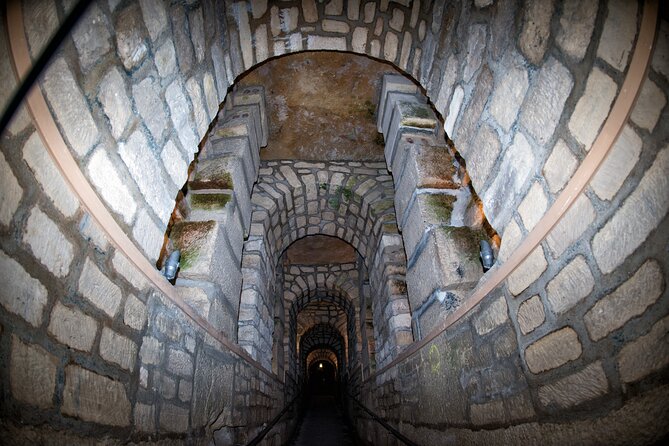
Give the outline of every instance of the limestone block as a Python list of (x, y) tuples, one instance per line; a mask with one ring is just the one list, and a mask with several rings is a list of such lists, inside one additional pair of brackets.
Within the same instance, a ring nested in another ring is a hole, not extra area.
[(524, 200), (521, 203), (518, 209), (519, 215), (520, 215), (527, 230), (530, 231), (534, 228), (546, 211), (548, 206), (548, 201), (541, 185), (539, 182), (535, 182), (530, 189)]
[(410, 32), (406, 31), (403, 36), (399, 63), (399, 67), (403, 70), (407, 70), (408, 66), (409, 58), (412, 46), (412, 35)]
[(622, 0), (615, 0), (607, 3), (608, 12), (597, 50), (597, 56), (608, 63), (617, 70), (622, 72), (626, 68), (629, 56), (636, 33), (637, 3)]
[(503, 234), (502, 239), (502, 243), (499, 252), (498, 258), (503, 262), (507, 260), (519, 244), (522, 239), (522, 233), (517, 223), (512, 219), (506, 227)]
[(152, 77), (148, 76), (132, 87), (133, 98), (138, 111), (144, 123), (157, 143), (161, 143), (168, 130), (168, 118), (164, 108), (164, 104), (160, 96), (160, 83)]
[(666, 20), (661, 20), (656, 46), (651, 63), (652, 68), (657, 72), (665, 77), (665, 79), (669, 79), (669, 22)]
[(625, 282), (614, 291), (599, 300), (584, 316), (584, 321), (590, 337), (595, 341), (602, 339), (610, 333), (625, 325), (629, 320), (644, 313), (648, 307), (654, 304), (662, 294), (665, 286), (662, 269), (655, 260), (648, 260)]
[(461, 298), (474, 287), (483, 274), (478, 257), (479, 242), (480, 238), (477, 232), (465, 227), (446, 227), (436, 229), (431, 231), (420, 254), (407, 271), (406, 278), (409, 297), (411, 301), (412, 308), (416, 308), (434, 293), (439, 301)]
[(522, 303), (519, 307), (517, 317), (518, 324), (523, 334), (528, 334), (541, 325), (545, 320), (545, 311), (539, 295), (535, 295)]
[(508, 62), (508, 66), (503, 72), (496, 88), (493, 93), (490, 106), (490, 111), (494, 119), (498, 122), (505, 132), (509, 132), (518, 115), (521, 106), (529, 87), (528, 75), (527, 71), (518, 60), (515, 59)]
[(322, 31), (332, 33), (347, 34), (350, 32), (350, 28), (347, 22), (336, 20), (328, 19), (324, 19), (321, 23)]
[(258, 105), (259, 109), (259, 117), (261, 134), (260, 141), (260, 146), (264, 148), (267, 144), (269, 132), (268, 117), (266, 106), (265, 93), (264, 87), (260, 85), (254, 85), (241, 88), (233, 93), (232, 98), (232, 106)]
[(366, 53), (366, 49), (368, 37), (368, 29), (363, 27), (356, 27), (353, 32), (352, 37), (352, 51), (359, 53)]
[[(164, 242), (165, 231), (155, 223), (153, 219), (145, 209), (141, 209), (137, 217), (132, 234), (134, 238), (146, 256), (154, 262), (156, 262), (158, 258)], [(163, 229), (166, 225), (166, 222), (163, 222)]]
[(149, 283), (144, 274), (137, 269), (120, 251), (116, 251), (112, 259), (112, 264), (116, 272), (124, 278), (138, 290), (143, 290), (149, 286)]
[(203, 63), (205, 56), (205, 30), (202, 6), (188, 12), (189, 29), (194, 50), (197, 63)]
[(554, 0), (531, 0), (525, 2), (523, 25), (519, 42), (520, 49), (530, 62), (538, 66), (543, 58), (549, 43), (551, 18), (554, 10)]
[(48, 332), (58, 341), (76, 350), (90, 351), (96, 336), (97, 328), (97, 322), (91, 317), (76, 309), (71, 309), (62, 305), (59, 301), (51, 312), (50, 322), (48, 328)]
[[(669, 179), (666, 174), (669, 169), (669, 146), (665, 146), (659, 152), (652, 165), (646, 172), (637, 187), (624, 202), (614, 215), (594, 237), (592, 243), (592, 252), (602, 273), (608, 274), (624, 261), (647, 237), (660, 223), (669, 210)], [(635, 222), (634, 232), (629, 230), (630, 222)]]
[(23, 243), (27, 244), (34, 255), (48, 270), (58, 277), (65, 277), (69, 272), (70, 266), (74, 257), (74, 248), (71, 242), (65, 236), (57, 225), (45, 214), (38, 207), (34, 207), (30, 213), (22, 239)]
[(483, 190), (491, 172), (494, 172), (495, 163), (501, 150), (501, 144), (496, 130), (485, 122), (477, 131), (472, 144), (471, 149), (467, 155), (468, 171), (475, 190), (481, 191)]
[(135, 215), (137, 209), (137, 205), (130, 191), (118, 172), (117, 168), (109, 157), (107, 153), (106, 147), (99, 146), (90, 157), (87, 168), (88, 172), (88, 177), (95, 187), (97, 191), (113, 212), (119, 214), (127, 224), (131, 223)]
[(521, 199), (521, 192), (535, 168), (535, 160), (534, 151), (523, 134), (519, 132), (514, 138), (513, 142), (503, 153), (501, 162), (496, 169), (497, 174), (490, 185), (481, 195), (485, 213), (493, 227), (500, 227), (502, 222), (510, 215), (515, 205)]
[(8, 227), (17, 210), (21, 199), (23, 195), (23, 190), (2, 153), (0, 153), (0, 187), (3, 192), (0, 196), (0, 224)]
[(404, 25), (404, 12), (399, 8), (393, 8), (392, 12), (392, 16), (389, 22), (389, 26), (396, 31), (401, 32)]
[(184, 379), (180, 379), (179, 386), (178, 395), (180, 400), (184, 402), (190, 402), (192, 395), (192, 383), (189, 381)]
[(578, 165), (578, 161), (563, 139), (559, 139), (555, 145), (543, 168), (542, 172), (550, 190), (554, 194), (560, 191), (568, 181)]
[(418, 193), (413, 196), (408, 193), (409, 202), (408, 207), (404, 213), (404, 219), (402, 223), (403, 233), (403, 238), (408, 260), (411, 263), (416, 251), (425, 241), (429, 236), (428, 232), (432, 227), (439, 226), (451, 226), (452, 215), (454, 206), (458, 198), (454, 191), (444, 190), (443, 193)]
[(397, 102), (394, 106), (392, 117), (387, 133), (385, 133), (386, 144), (384, 149), (386, 161), (389, 168), (392, 168), (398, 141), (401, 135), (405, 133), (420, 134), (424, 134), (426, 137), (433, 138), (436, 134), (438, 122), (431, 108), (425, 104), (406, 102)]
[(64, 58), (61, 57), (53, 61), (45, 72), (42, 85), (58, 123), (62, 129), (69, 146), (79, 158), (83, 158), (99, 140), (99, 132), (90, 112), (88, 105)]
[(153, 389), (158, 391), (164, 399), (171, 399), (176, 396), (177, 386), (176, 381), (168, 375), (160, 373), (157, 369), (153, 375)]
[(571, 327), (565, 327), (541, 338), (529, 346), (525, 351), (525, 360), (530, 371), (536, 374), (559, 367), (580, 357), (582, 352), (582, 347), (577, 334)]
[(594, 288), (594, 279), (590, 270), (583, 256), (579, 255), (563, 268), (548, 284), (546, 288), (548, 301), (553, 310), (558, 314), (563, 313), (573, 307), (588, 295)]
[(132, 107), (126, 92), (124, 77), (118, 68), (114, 67), (105, 74), (99, 84), (97, 97), (110, 123), (112, 136), (118, 140), (122, 135), (132, 114)]
[(126, 325), (136, 330), (141, 331), (146, 323), (147, 319), (147, 308), (145, 304), (131, 293), (127, 298), (124, 308), (123, 321)]
[(163, 347), (162, 343), (158, 340), (152, 337), (145, 336), (142, 341), (139, 354), (142, 363), (145, 364), (159, 365), (161, 363), (163, 356)]
[(140, 0), (140, 5), (144, 22), (149, 33), (151, 40), (155, 42), (168, 24), (167, 12), (165, 8), (165, 4), (159, 0)]
[(225, 245), (224, 228), (218, 223), (214, 221), (204, 221), (200, 222), (181, 222), (174, 225), (171, 235), (174, 244), (181, 252), (181, 267), (179, 276), (184, 279), (200, 280), (215, 283), (222, 287), (224, 294), (230, 296), (239, 295), (241, 288), (241, 279), (240, 266), (227, 249), (222, 249)]
[(185, 377), (189, 377), (193, 375), (193, 364), (192, 357), (187, 352), (170, 348), (168, 352), (167, 365), (167, 370), (177, 375)]
[(192, 308), (201, 316), (205, 319), (209, 320), (210, 309), (213, 301), (218, 297), (215, 292), (215, 288), (209, 284), (202, 282), (197, 282), (181, 279), (177, 279), (176, 283), (178, 295)]
[(192, 418), (192, 424), (194, 428), (209, 425), (216, 421), (224, 408), (229, 405), (233, 398), (233, 384), (235, 380), (235, 371), (233, 365), (222, 361), (218, 358), (209, 354), (207, 350), (203, 350), (197, 356), (193, 383), (192, 404), (193, 409)]
[(578, 0), (566, 0), (562, 6), (562, 13), (560, 17), (558, 33), (556, 37), (556, 41), (559, 46), (566, 54), (579, 61), (583, 58), (590, 43), (598, 8), (598, 2), (593, 2), (583, 3)]
[(629, 125), (626, 125), (609, 153), (598, 169), (590, 184), (594, 192), (602, 199), (607, 200), (611, 200), (618, 191), (629, 174), (636, 164), (640, 156), (642, 145), (641, 139)]
[(454, 136), (453, 135), (455, 124), (461, 108), (464, 97), (464, 91), (461, 86), (457, 86), (454, 91), (448, 110), (444, 125), (444, 130), (446, 134), (450, 137)]
[[(68, 185), (44, 146), (37, 132), (34, 132), (28, 139), (23, 148), (23, 159), (27, 164), (44, 191), (62, 214), (66, 217), (72, 217), (79, 207), (78, 201), (71, 191)], [(10, 169), (6, 172), (11, 176), (8, 182), (9, 192), (9, 205), (16, 196), (11, 194), (16, 191), (11, 182), (14, 178)]]
[(53, 398), (56, 382), (56, 375), (58, 364), (58, 359), (39, 346), (25, 343), (12, 334), (11, 353), (9, 364), (9, 382), (13, 398), (22, 402), (44, 409), (53, 407)]
[(579, 240), (581, 236), (590, 226), (593, 222), (596, 216), (594, 208), (592, 204), (585, 194), (581, 194), (570, 208), (550, 232), (546, 239), (549, 246), (553, 252), (555, 258), (560, 257), (566, 249)]
[(468, 28), (467, 51), (466, 61), (463, 72), (463, 81), (468, 82), (471, 80), (475, 72), (478, 71), (482, 63), (484, 51), (486, 47), (487, 27), (481, 24), (473, 24)]
[(617, 85), (612, 79), (598, 68), (596, 66), (590, 74), (586, 83), (585, 91), (577, 103), (568, 125), (572, 134), (579, 142), (585, 146), (585, 151), (589, 150), (609, 112), (617, 91)]
[(376, 11), (376, 6), (375, 2), (367, 2), (364, 6), (364, 10), (363, 21), (368, 24), (373, 22), (374, 20), (375, 15)]
[(197, 135), (198, 139), (202, 139), (205, 135), (210, 123), (207, 110), (203, 98), (202, 89), (199, 82), (195, 77), (191, 77), (186, 82), (186, 87), (193, 110), (197, 131)]
[(0, 295), (0, 303), (4, 309), (21, 317), (34, 327), (40, 326), (43, 318), (43, 310), (47, 302), (48, 293), (46, 289), (39, 280), (34, 278), (18, 263), (0, 250), (0, 283), (12, 284), (12, 287), (6, 287)]
[(380, 115), (381, 111), (379, 109), (379, 117), (381, 124), (381, 128), (380, 132), (385, 136), (386, 142), (390, 131), (390, 127), (395, 109), (395, 105), (400, 101), (410, 103), (419, 103), (424, 102), (424, 97), (415, 94), (393, 91), (389, 91), (386, 95), (383, 110), (383, 116)]
[(538, 393), (540, 402), (544, 406), (556, 406), (562, 408), (566, 408), (574, 406), (604, 395), (608, 392), (608, 381), (600, 361), (598, 361), (577, 372), (547, 385), (540, 387)]
[(510, 292), (515, 296), (519, 295), (540, 277), (542, 273), (546, 270), (548, 266), (543, 248), (539, 244), (529, 255), (508, 277), (507, 284)]
[(563, 111), (564, 105), (573, 87), (574, 82), (571, 74), (567, 68), (551, 56), (542, 66), (534, 83), (530, 88), (520, 115), (520, 122), (538, 142), (543, 145), (552, 137)]
[[(247, 137), (234, 137), (216, 138), (212, 135), (205, 149), (199, 158), (199, 164), (210, 159), (217, 159), (223, 157), (229, 157), (236, 158), (241, 160), (244, 173), (245, 183), (244, 188), (251, 190), (258, 177), (259, 169), (259, 165), (255, 164), (251, 151), (249, 140)], [(233, 188), (235, 183), (233, 178)], [(231, 163), (235, 161), (230, 160)]]
[(171, 118), (173, 124), (183, 148), (188, 156), (188, 162), (192, 161), (193, 155), (198, 149), (198, 140), (193, 130), (192, 117), (187, 99), (184, 92), (183, 87), (179, 79), (172, 82), (167, 88), (165, 92), (165, 98), (170, 110)]
[(116, 35), (116, 40), (117, 52), (126, 70), (132, 70), (140, 65), (148, 53), (148, 48), (145, 42), (145, 38), (142, 32), (143, 26), (138, 5), (131, 5), (122, 10), (117, 16), (116, 22), (114, 28)]
[(346, 37), (329, 37), (314, 35), (307, 35), (307, 50), (323, 50), (342, 51), (346, 51), (347, 49)]
[(166, 78), (172, 75), (176, 70), (176, 55), (174, 45), (172, 41), (168, 40), (160, 46), (155, 52), (154, 61), (157, 71), (162, 78)]
[[(385, 110), (388, 102), (388, 93), (391, 92), (407, 93), (412, 95), (419, 92), (418, 87), (412, 82), (409, 79), (399, 75), (386, 74), (382, 78), (382, 87), (377, 114), (377, 128), (379, 132), (384, 133), (384, 129), (383, 122), (385, 114)], [(368, 3), (365, 8), (366, 10), (368, 4), (374, 7), (374, 3)]]
[(63, 392), (63, 404), (61, 409), (64, 415), (76, 417), (86, 421), (115, 426), (126, 426), (130, 424), (131, 405), (126, 395), (125, 387), (122, 383), (100, 375), (76, 365), (68, 365), (65, 369), (65, 386)]
[(636, 103), (631, 115), (631, 119), (634, 123), (652, 133), (667, 102), (664, 92), (651, 80), (647, 78), (643, 85)]
[(100, 356), (107, 361), (117, 364), (124, 369), (131, 371), (134, 369), (135, 360), (137, 355), (137, 345), (130, 339), (125, 336), (119, 334), (107, 327), (103, 327), (100, 343)]
[(188, 165), (183, 157), (183, 156), (172, 140), (169, 140), (165, 145), (161, 153), (161, 159), (166, 170), (175, 185), (180, 189), (182, 188), (186, 181), (188, 176)]
[(318, 13), (315, 0), (302, 0), (301, 4), (302, 8), (302, 12), (304, 19), (307, 23), (315, 23), (318, 19)]
[(654, 324), (648, 334), (642, 336), (636, 340), (625, 345), (618, 355), (617, 362), (621, 380), (625, 383), (630, 383), (641, 379), (648, 375), (665, 367), (669, 362), (669, 343), (667, 343), (667, 334), (669, 331), (669, 317), (665, 317)]
[(205, 98), (209, 115), (209, 120), (212, 121), (217, 115), (219, 108), (218, 92), (217, 90), (216, 83), (213, 76), (210, 72), (206, 72), (203, 77), (203, 86)]
[(212, 191), (192, 190), (186, 197), (188, 205), (188, 217), (189, 221), (216, 221), (223, 225), (232, 224), (235, 205), (235, 202), (233, 193), (216, 190)]
[(253, 178), (257, 177), (259, 165), (259, 153), (261, 138), (261, 132), (259, 106), (252, 103), (252, 105), (238, 106), (233, 107), (230, 111), (225, 112), (223, 118), (219, 117), (219, 124), (215, 127), (210, 135), (212, 146), (216, 145), (220, 139), (224, 138), (247, 139), (249, 144), (249, 152), (254, 170)]
[(156, 428), (155, 421), (155, 405), (149, 405), (138, 402), (134, 407), (134, 424), (137, 429), (142, 432), (155, 432)]
[(396, 184), (395, 205), (398, 222), (404, 221), (404, 213), (408, 206), (415, 190), (420, 188), (437, 189), (456, 189), (460, 186), (456, 179), (456, 171), (453, 158), (448, 148), (428, 145), (429, 142), (412, 135), (403, 135), (398, 144), (395, 167), (396, 174), (395, 179)]
[(476, 425), (482, 425), (494, 423), (501, 423), (506, 420), (506, 416), (504, 408), (504, 403), (502, 399), (497, 400), (481, 404), (472, 404), (470, 408), (470, 415), (472, 423)]
[(119, 287), (115, 284), (105, 275), (97, 267), (90, 259), (86, 258), (83, 270), (78, 282), (78, 292), (86, 299), (97, 308), (101, 310), (110, 317), (114, 317), (120, 307), (122, 295)]
[(265, 13), (267, 9), (267, 0), (251, 0), (251, 6), (253, 18), (256, 19), (261, 18)]
[(87, 72), (97, 63), (99, 59), (110, 51), (111, 47), (110, 41), (111, 37), (108, 20), (97, 5), (91, 5), (88, 9), (83, 17), (78, 22), (72, 33), (72, 37), (79, 56), (80, 65), (83, 71)]
[(474, 327), (479, 335), (484, 335), (488, 333), (504, 323), (508, 320), (508, 310), (506, 300), (504, 296), (500, 295), (487, 305), (473, 320)]

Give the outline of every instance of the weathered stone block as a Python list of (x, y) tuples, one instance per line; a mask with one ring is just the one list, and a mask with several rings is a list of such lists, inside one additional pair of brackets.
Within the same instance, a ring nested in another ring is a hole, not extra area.
[(89, 421), (106, 425), (119, 426), (126, 426), (130, 424), (131, 406), (122, 383), (100, 375), (76, 365), (68, 365), (65, 369), (65, 386), (63, 392), (63, 402), (62, 409), (63, 415), (77, 417), (85, 421)]
[(598, 341), (624, 325), (631, 319), (644, 313), (647, 308), (655, 303), (660, 297), (664, 289), (664, 277), (662, 269), (655, 260), (648, 260), (635, 272), (633, 276), (611, 293), (600, 299), (584, 316), (584, 321), (589, 334), (594, 341)]
[(163, 2), (159, 0), (140, 0), (140, 5), (144, 22), (149, 33), (151, 40), (155, 42), (167, 25), (168, 23), (167, 11)]
[(188, 165), (183, 157), (183, 156), (172, 140), (170, 140), (165, 145), (161, 153), (161, 159), (169, 175), (173, 182), (179, 189), (183, 188), (188, 176)]
[[(436, 134), (437, 128), (437, 121), (433, 111), (425, 104), (398, 101), (394, 106), (391, 120), (385, 137), (386, 143), (384, 151), (387, 165), (391, 170), (396, 152), (397, 144), (402, 134), (406, 133), (419, 134), (423, 134), (430, 139)], [(392, 92), (389, 97), (393, 96)]]
[(593, 190), (601, 199), (607, 200), (611, 200), (618, 191), (635, 165), (640, 156), (642, 145), (641, 139), (629, 125), (626, 124), (611, 150), (596, 172), (590, 183)]
[[(150, 215), (145, 209), (141, 209), (138, 215), (134, 226), (132, 235), (144, 252), (146, 256), (154, 262), (156, 262), (158, 258), (164, 242), (164, 237), (165, 231), (158, 226)], [(168, 224), (163, 221), (164, 227)]]
[(198, 163), (211, 159), (227, 156), (240, 159), (242, 163), (247, 190), (251, 190), (258, 177), (259, 167), (256, 163), (251, 152), (251, 146), (248, 137), (228, 137), (217, 139), (213, 133), (199, 158)]
[(103, 359), (117, 364), (121, 367), (129, 371), (133, 371), (137, 352), (137, 345), (130, 339), (113, 331), (107, 327), (103, 327), (100, 343), (100, 354)]
[(194, 129), (193, 122), (188, 100), (185, 95), (181, 82), (177, 79), (172, 82), (167, 88), (165, 92), (165, 98), (171, 113), (171, 119), (182, 146), (188, 157), (188, 162), (192, 161), (193, 155), (198, 149), (198, 140), (193, 130)]
[(529, 346), (525, 351), (525, 360), (530, 371), (536, 374), (559, 367), (580, 357), (582, 352), (582, 347), (577, 334), (571, 327), (564, 327), (541, 338)]
[(159, 365), (162, 360), (163, 354), (163, 347), (162, 343), (158, 340), (152, 337), (147, 337), (145, 336), (142, 341), (140, 350), (139, 355), (143, 364)]
[(492, 95), (490, 106), (490, 112), (494, 118), (507, 133), (517, 118), (520, 107), (527, 92), (529, 85), (527, 70), (522, 65), (519, 60), (510, 60)]
[(669, 345), (666, 341), (669, 330), (669, 317), (665, 317), (653, 325), (649, 333), (626, 345), (620, 352), (618, 356), (618, 368), (621, 379), (624, 383), (628, 383), (636, 381), (648, 375), (665, 367), (669, 362)]
[(157, 71), (162, 78), (166, 78), (173, 74), (176, 70), (176, 55), (174, 46), (172, 41), (168, 40), (155, 51), (154, 61)]
[[(403, 238), (408, 260), (411, 264), (415, 252), (428, 236), (428, 232), (435, 226), (451, 226), (453, 209), (458, 198), (454, 191), (446, 190), (445, 193), (434, 194), (430, 193), (418, 193), (413, 196), (407, 193), (409, 202), (407, 211), (401, 211), (403, 214), (403, 220), (401, 225), (403, 229)], [(405, 205), (400, 203), (402, 207)]]
[(597, 50), (597, 56), (604, 60), (616, 69), (621, 72), (625, 69), (636, 33), (637, 3), (621, 0), (613, 0), (607, 4), (608, 12)]
[(138, 111), (151, 134), (157, 143), (162, 142), (165, 134), (168, 129), (168, 118), (165, 112), (164, 104), (160, 96), (160, 85), (157, 80), (149, 76), (140, 81), (138, 84), (133, 85), (132, 90), (133, 97)]
[(580, 371), (547, 385), (540, 387), (538, 393), (541, 404), (545, 406), (556, 406), (562, 408), (571, 407), (604, 395), (608, 392), (608, 382), (600, 361), (598, 361), (589, 365)]
[(88, 257), (85, 261), (84, 267), (78, 282), (78, 292), (86, 299), (97, 308), (101, 310), (110, 317), (114, 317), (120, 307), (122, 296), (120, 288), (111, 281), (108, 277), (104, 275), (92, 261)]
[(119, 153), (145, 199), (161, 220), (166, 224), (174, 207), (174, 200), (168, 193), (168, 188), (165, 182), (163, 171), (160, 167), (161, 163), (157, 159), (145, 135), (141, 131), (135, 130), (126, 142), (118, 144)]
[(646, 129), (652, 133), (667, 102), (664, 92), (654, 82), (647, 78), (644, 82), (631, 115), (631, 120), (641, 127)]
[(507, 284), (510, 292), (515, 296), (517, 296), (538, 279), (548, 266), (543, 248), (539, 244), (528, 256), (508, 277)]
[(573, 87), (574, 82), (571, 74), (567, 68), (551, 56), (542, 66), (534, 83), (530, 88), (523, 108), (520, 115), (520, 122), (539, 143), (543, 145), (549, 141), (555, 130), (567, 99)]
[[(669, 210), (669, 179), (666, 174), (669, 169), (669, 146), (665, 146), (659, 152), (653, 163), (644, 175), (638, 186), (623, 203), (620, 208), (598, 233), (594, 237), (592, 243), (593, 254), (602, 273), (607, 274), (612, 271), (619, 265), (637, 248), (660, 223)], [(631, 221), (635, 221), (635, 231), (629, 231), (629, 225)]]
[(58, 363), (58, 359), (39, 346), (25, 343), (13, 334), (11, 345), (11, 354), (9, 362), (9, 379), (12, 397), (20, 401), (43, 409), (47, 409), (54, 406), (53, 398), (56, 382), (56, 374)]
[(581, 194), (575, 201), (568, 211), (564, 214), (561, 220), (554, 227), (546, 238), (548, 245), (553, 252), (555, 258), (560, 257), (564, 252), (568, 248), (577, 241), (593, 222), (596, 216), (594, 208), (592, 204), (585, 194)]
[(193, 375), (193, 361), (191, 356), (187, 352), (170, 348), (168, 353), (167, 364), (167, 370), (177, 375), (185, 377), (189, 377)]
[(99, 133), (96, 125), (92, 117), (85, 99), (65, 60), (61, 57), (52, 62), (45, 73), (42, 85), (59, 124), (69, 145), (80, 158), (84, 157), (97, 142), (99, 138)]
[(525, 2), (523, 25), (520, 37), (519, 44), (521, 50), (528, 60), (534, 64), (539, 65), (545, 53), (549, 43), (551, 18), (554, 10), (554, 0), (532, 0)]
[(264, 86), (258, 85), (243, 87), (232, 94), (232, 106), (239, 106), (258, 105), (259, 109), (259, 115), (261, 135), (260, 140), (260, 146), (264, 148), (267, 144), (269, 132), (268, 121), (268, 117), (266, 107)]
[(73, 40), (78, 53), (81, 67), (84, 72), (88, 71), (96, 64), (99, 59), (110, 51), (111, 47), (110, 41), (111, 35), (108, 28), (109, 24), (107, 19), (98, 6), (94, 4), (90, 6), (83, 17), (78, 22), (72, 33)]
[(594, 279), (590, 270), (583, 256), (579, 255), (563, 268), (548, 284), (546, 288), (547, 292), (547, 300), (556, 313), (562, 313), (570, 309), (587, 296), (594, 288)]
[(523, 334), (527, 334), (531, 332), (539, 326), (545, 321), (545, 312), (540, 296), (536, 295), (522, 303), (519, 307), (517, 317), (518, 324)]
[(545, 164), (542, 172), (550, 190), (553, 194), (559, 192), (568, 181), (578, 165), (578, 161), (564, 141), (560, 138), (555, 145), (548, 159)]
[(192, 405), (193, 409), (192, 422), (194, 428), (209, 425), (216, 421), (224, 408), (232, 403), (233, 393), (233, 387), (235, 372), (232, 364), (226, 363), (218, 358), (211, 356), (206, 350), (200, 352), (197, 357), (193, 384)]
[(126, 70), (130, 71), (137, 67), (141, 64), (148, 52), (148, 48), (145, 42), (145, 38), (142, 32), (143, 26), (139, 6), (135, 4), (127, 7), (118, 13), (114, 29), (116, 33), (117, 52)]
[(548, 208), (548, 200), (542, 186), (539, 182), (535, 182), (530, 189), (518, 208), (518, 212), (522, 219), (525, 227), (530, 232), (536, 225)]
[(596, 66), (590, 74), (586, 83), (585, 91), (579, 100), (569, 121), (568, 126), (573, 136), (581, 143), (585, 146), (585, 151), (589, 150), (608, 114), (617, 92), (617, 85), (611, 78), (598, 68)]
[(523, 134), (518, 132), (510, 146), (504, 151), (501, 162), (497, 168), (497, 174), (491, 184), (481, 195), (485, 213), (493, 227), (500, 227), (502, 222), (508, 218), (521, 196), (520, 192), (531, 175), (535, 168), (535, 160), (534, 151)]
[(377, 130), (382, 133), (384, 132), (384, 128), (383, 124), (384, 120), (385, 112), (388, 102), (388, 96), (389, 92), (398, 92), (413, 95), (419, 92), (418, 87), (408, 79), (402, 76), (386, 74), (382, 79), (382, 87), (377, 114)]
[(97, 96), (110, 123), (112, 136), (118, 140), (122, 135), (132, 114), (132, 107), (126, 92), (124, 77), (119, 69), (114, 67), (104, 75), (99, 84)]
[(97, 322), (91, 317), (76, 309), (71, 309), (58, 302), (52, 311), (50, 321), (48, 328), (48, 332), (60, 342), (76, 350), (90, 351), (96, 336), (97, 330)]
[(475, 190), (482, 191), (487, 183), (490, 174), (494, 172), (495, 162), (499, 155), (501, 148), (501, 144), (496, 130), (485, 122), (478, 130), (471, 144), (467, 158), (468, 172)]
[(508, 309), (505, 297), (500, 295), (489, 303), (486, 308), (481, 311), (473, 320), (473, 324), (476, 330), (479, 335), (484, 335), (488, 333), (504, 323), (508, 320)]
[(406, 278), (409, 298), (411, 302), (412, 308), (416, 308), (433, 294), (440, 300), (461, 298), (474, 287), (482, 275), (482, 270), (478, 258), (480, 234), (475, 230), (464, 227), (442, 227), (430, 231), (422, 251), (407, 272)]
[(583, 58), (590, 43), (598, 8), (598, 2), (589, 2), (585, 4), (577, 0), (566, 0), (562, 6), (562, 13), (560, 17), (558, 33), (556, 37), (556, 42), (564, 52), (578, 61)]
[[(221, 138), (231, 138), (247, 140), (249, 143), (249, 151), (254, 169), (254, 179), (257, 175), (259, 164), (259, 151), (261, 139), (261, 131), (259, 110), (259, 106), (255, 105), (248, 105), (244, 106), (237, 106), (228, 111), (223, 110), (220, 114), (224, 114), (222, 121), (215, 127), (210, 135), (212, 145), (217, 145), (217, 141)], [(221, 115), (218, 119), (221, 120)]]
[(143, 328), (147, 320), (147, 308), (145, 304), (132, 294), (127, 297), (124, 309), (123, 322), (127, 325), (136, 330), (141, 331)]
[(0, 303), (4, 309), (21, 317), (34, 327), (39, 326), (43, 319), (43, 309), (47, 303), (48, 293), (46, 289), (40, 281), (30, 276), (26, 270), (18, 263), (0, 250), (0, 283), (11, 284), (13, 285), (5, 288), (0, 295)]
[(88, 177), (100, 195), (109, 206), (113, 212), (118, 213), (127, 224), (131, 223), (137, 210), (137, 205), (124, 181), (121, 178), (115, 165), (110, 159), (105, 147), (102, 146), (97, 148), (90, 158), (88, 165)]
[(134, 407), (134, 424), (136, 429), (142, 432), (155, 432), (156, 428), (156, 424), (155, 405), (149, 405), (138, 402)]
[(31, 56), (36, 59), (45, 48), (49, 41), (49, 39), (56, 31), (59, 24), (58, 13), (56, 3), (52, 0), (46, 0), (44, 1), (27, 3), (23, 9), (26, 32), (26, 36), (29, 44)]
[(74, 248), (72, 244), (61, 231), (59, 227), (45, 214), (38, 207), (34, 207), (29, 215), (25, 230), (22, 237), (23, 242), (27, 244), (34, 255), (48, 270), (58, 277), (64, 277), (69, 273), (70, 267), (74, 257)]
[(215, 288), (209, 284), (181, 279), (177, 279), (176, 285), (179, 296), (202, 317), (208, 320), (212, 303), (218, 296), (217, 296)]

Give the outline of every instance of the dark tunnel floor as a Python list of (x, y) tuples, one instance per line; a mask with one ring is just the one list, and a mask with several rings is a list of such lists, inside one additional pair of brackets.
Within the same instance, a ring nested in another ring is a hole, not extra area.
[(299, 430), (293, 441), (289, 444), (292, 446), (353, 446), (357, 444), (345, 420), (341, 410), (334, 396), (324, 395), (313, 395), (307, 405), (306, 410), (303, 418), (298, 428)]

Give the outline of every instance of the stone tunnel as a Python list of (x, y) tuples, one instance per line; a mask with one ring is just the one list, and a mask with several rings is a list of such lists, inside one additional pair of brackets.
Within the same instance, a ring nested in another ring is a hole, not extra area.
[[(205, 445), (363, 444), (367, 445), (666, 444), (669, 433), (669, 224), (669, 7), (654, 0), (317, 0), (96, 0), (22, 0), (3, 5), (0, 38), (0, 107), (3, 111), (0, 162), (0, 443), (60, 445), (118, 444)], [(164, 274), (177, 250), (180, 262), (174, 279)], [(325, 424), (313, 424), (315, 410)]]

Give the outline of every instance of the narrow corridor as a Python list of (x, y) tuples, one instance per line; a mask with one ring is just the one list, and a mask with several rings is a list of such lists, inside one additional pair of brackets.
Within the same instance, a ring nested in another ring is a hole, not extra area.
[(331, 395), (314, 395), (307, 404), (306, 411), (294, 440), (290, 445), (295, 446), (351, 446), (357, 444), (345, 421), (342, 410), (335, 397)]

